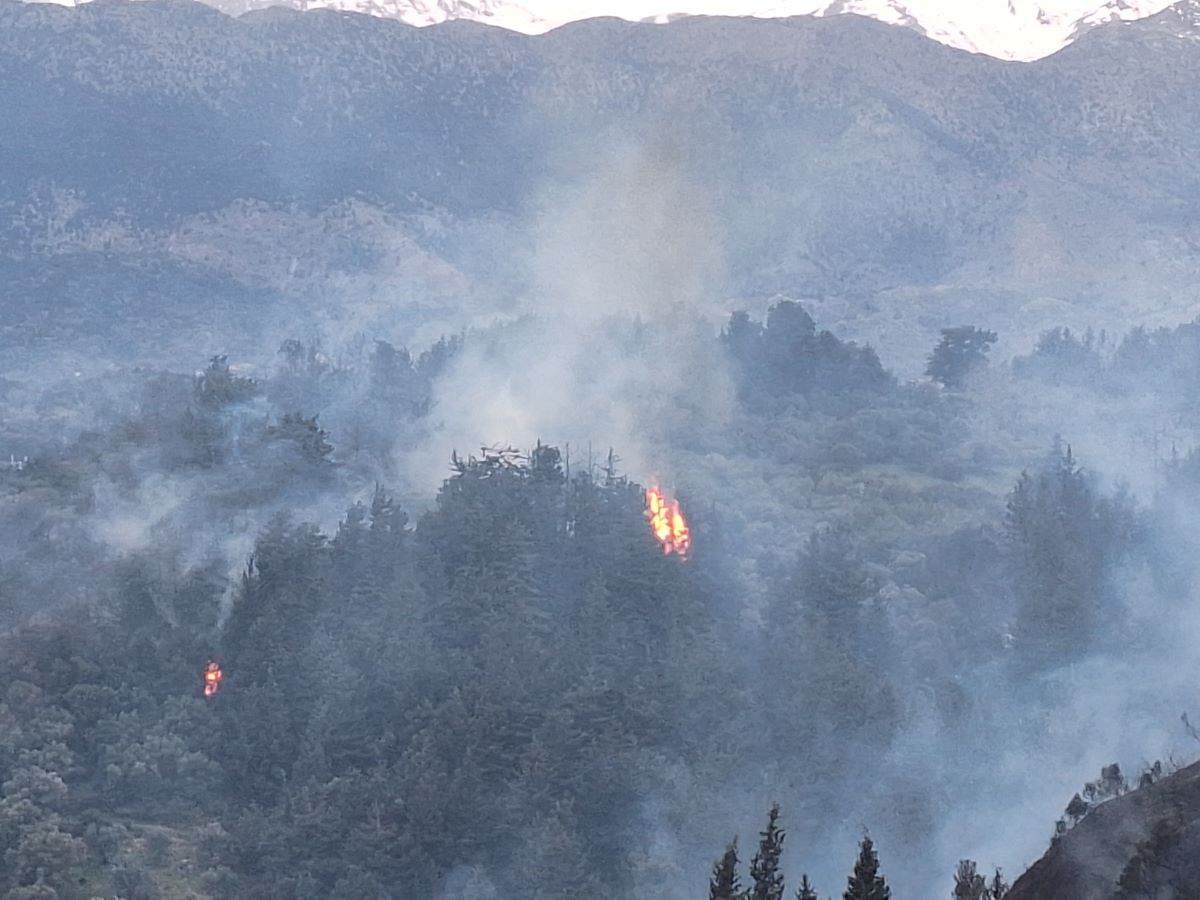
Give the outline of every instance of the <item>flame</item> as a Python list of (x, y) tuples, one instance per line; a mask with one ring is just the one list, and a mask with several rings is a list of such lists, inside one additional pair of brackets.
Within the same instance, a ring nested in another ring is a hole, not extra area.
[(219, 689), (223, 674), (217, 662), (213, 661), (209, 661), (204, 672), (204, 696), (211, 697), (215, 695)]
[(653, 533), (667, 555), (675, 553), (686, 559), (690, 549), (691, 540), (689, 528), (677, 500), (668, 501), (663, 493), (656, 486), (646, 489), (647, 512)]

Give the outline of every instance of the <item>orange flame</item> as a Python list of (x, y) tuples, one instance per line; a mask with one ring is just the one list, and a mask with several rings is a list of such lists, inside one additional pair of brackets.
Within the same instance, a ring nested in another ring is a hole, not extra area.
[(674, 553), (686, 558), (690, 550), (691, 541), (689, 528), (680, 508), (677, 500), (668, 501), (663, 493), (656, 486), (646, 489), (647, 514), (655, 537), (663, 547), (664, 553), (668, 555)]
[(204, 672), (204, 693), (205, 697), (211, 697), (215, 695), (219, 689), (223, 674), (218, 664), (214, 661), (209, 661)]

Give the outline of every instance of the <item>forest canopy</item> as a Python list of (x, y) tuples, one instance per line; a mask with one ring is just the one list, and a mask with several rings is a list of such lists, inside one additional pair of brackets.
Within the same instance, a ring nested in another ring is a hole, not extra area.
[[(618, 456), (547, 444), (455, 454), (431, 503), (408, 505), (379, 476), (379, 462), (422, 442), (437, 418), (436, 386), (473, 341), (511, 338), (465, 334), (416, 355), (379, 339), (340, 356), (289, 340), (269, 370), (244, 370), (218, 355), (193, 375), (132, 371), (102, 388), (118, 397), (107, 415), (63, 445), (28, 437), (31, 452), (0, 472), (8, 546), (0, 565), (7, 633), (0, 638), (0, 836), (4, 897), (167, 897), (182, 886), (203, 896), (283, 898), (502, 897), (700, 896), (707, 872), (728, 893), (737, 861), (714, 853), (771, 800), (786, 804), (790, 848), (804, 848), (804, 872), (786, 873), (801, 892), (845, 878), (856, 841), (861, 853), (847, 896), (885, 896), (871, 873), (877, 847), (900, 885), (952, 875), (923, 839), (956, 817), (952, 795), (1019, 741), (1053, 750), (1060, 731), (1017, 710), (999, 719), (991, 700), (1002, 690), (1058, 711), (1062, 673), (1109, 654), (1138, 652), (1127, 636), (1195, 584), (1197, 569), (1172, 528), (1194, 508), (1194, 452), (1161, 461), (1171, 491), (1145, 502), (1094, 473), (1065, 438), (1026, 454), (985, 416), (997, 380), (1054, 377), (1019, 360), (1012, 368), (983, 365), (954, 389), (896, 380), (871, 352), (820, 330), (800, 304), (781, 302), (760, 323), (736, 313), (711, 347), (730, 362), (739, 398), (723, 432), (682, 439), (671, 460), (693, 538), (688, 555), (665, 554), (648, 524), (644, 486), (625, 473)], [(788, 857), (761, 848), (743, 875), (775, 898)], [(934, 765), (902, 750), (919, 735), (957, 749)], [(228, 546), (209, 537), (243, 516), (250, 542)], [(218, 661), (224, 677), (211, 698), (200, 689), (207, 662)], [(826, 824), (866, 821), (874, 843)], [(1129, 579), (1150, 587), (1140, 604), (1129, 603)], [(1191, 377), (1168, 356), (1160, 378)]]

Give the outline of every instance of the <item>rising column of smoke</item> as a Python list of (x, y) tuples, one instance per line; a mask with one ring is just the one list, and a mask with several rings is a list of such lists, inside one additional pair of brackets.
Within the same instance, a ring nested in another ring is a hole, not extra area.
[(404, 479), (435, 488), (445, 476), (451, 451), (472, 452), (495, 443), (530, 448), (537, 440), (572, 447), (577, 460), (590, 446), (598, 457), (615, 447), (629, 475), (643, 480), (668, 474), (663, 436), (685, 423), (720, 422), (729, 414), (732, 392), (727, 374), (716, 358), (715, 326), (703, 318), (722, 307), (721, 234), (680, 143), (656, 133), (646, 140), (604, 141), (609, 151), (582, 176), (553, 184), (532, 201), (524, 231), (528, 288), (515, 321), (510, 320), (499, 335), (475, 334), (434, 387), (431, 439), (417, 452), (398, 461)]

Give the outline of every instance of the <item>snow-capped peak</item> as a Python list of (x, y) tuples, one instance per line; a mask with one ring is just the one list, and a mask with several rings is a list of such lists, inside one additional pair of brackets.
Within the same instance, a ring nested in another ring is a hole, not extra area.
[[(957, 48), (1012, 60), (1032, 60), (1047, 56), (1059, 50), (1088, 28), (1116, 20), (1133, 20), (1156, 14), (1171, 4), (1168, 0), (1019, 0), (852, 0), (833, 0), (812, 11), (816, 16), (851, 13), (914, 28), (933, 39)], [(756, 15), (785, 15), (789, 6), (806, 5), (802, 1), (783, 3)]]
[[(399, 19), (412, 25), (425, 26), (453, 19), (472, 20), (530, 34), (542, 33), (572, 21), (609, 15), (633, 21), (664, 22), (682, 15), (748, 16), (770, 18), (806, 15), (824, 16), (855, 14), (914, 29), (949, 46), (1011, 60), (1034, 60), (1054, 53), (1091, 27), (1116, 20), (1129, 21), (1157, 14), (1171, 5), (1171, 0), (203, 0), (231, 14), (275, 4), (301, 9), (329, 8)], [(1176, 5), (1182, 19), (1191, 19), (1193, 29), (1200, 26), (1200, 0), (1184, 0)], [(50, 0), (71, 5), (84, 0)]]
[[(280, 5), (301, 5), (306, 9), (328, 8), (399, 19), (411, 25), (422, 26), (437, 24), (450, 20), (461, 19), (485, 23), (515, 31), (534, 34), (548, 30), (544, 19), (513, 0), (283, 0), (279, 3), (250, 0), (253, 6)], [(220, 7), (220, 0), (204, 0)]]

